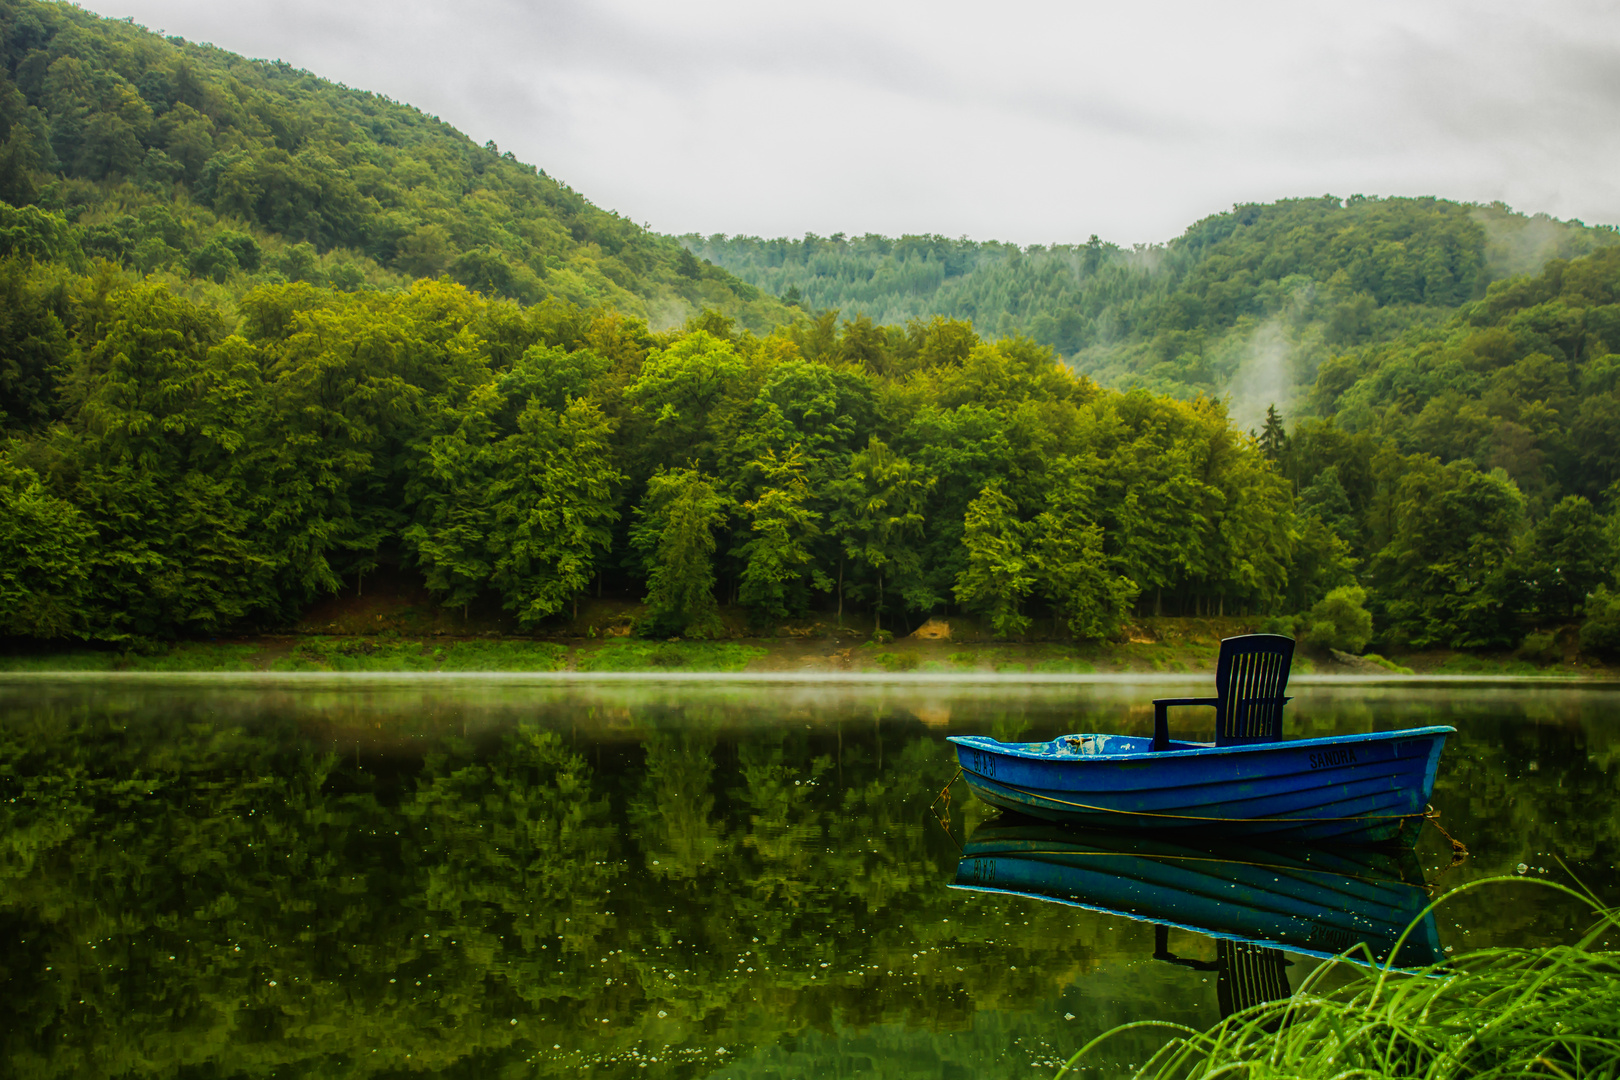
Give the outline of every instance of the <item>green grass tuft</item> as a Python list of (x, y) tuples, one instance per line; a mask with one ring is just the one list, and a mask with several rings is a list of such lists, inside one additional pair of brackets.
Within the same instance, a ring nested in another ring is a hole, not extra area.
[(440, 658), (438, 670), (446, 672), (469, 672), (490, 671), (513, 672), (545, 672), (561, 670), (566, 667), (568, 649), (564, 645), (548, 642), (512, 640), (474, 640), (452, 642), (434, 646), (432, 654)]
[(1375, 653), (1366, 653), (1360, 658), (1374, 663), (1395, 674), (1406, 675), (1414, 675), (1413, 669), (1399, 664)]
[(1432, 671), (1436, 674), (1530, 676), (1543, 674), (1542, 669), (1527, 661), (1519, 659), (1491, 657), (1459, 653), (1449, 657)]
[(301, 641), (289, 654), (278, 658), (271, 664), (271, 670), (283, 672), (317, 671), (338, 672), (430, 671), (437, 666), (431, 655), (426, 652), (420, 642), (378, 638), (323, 638)]
[(1537, 949), (1485, 949), (1423, 969), (1403, 972), (1382, 967), (1356, 968), (1348, 984), (1331, 991), (1318, 990), (1330, 973), (1343, 974), (1345, 963), (1323, 964), (1290, 998), (1240, 1011), (1204, 1033), (1176, 1024), (1147, 1021), (1117, 1027), (1086, 1044), (1057, 1074), (1060, 1078), (1078, 1067), (1087, 1053), (1111, 1038), (1157, 1026), (1177, 1031), (1133, 1075), (1139, 1080), (1209, 1080), (1222, 1075), (1251, 1080), (1423, 1078), (1427, 1080), (1482, 1080), (1526, 1076), (1571, 1080), (1620, 1077), (1620, 953), (1606, 947), (1620, 941), (1620, 911), (1602, 908), (1594, 898), (1553, 882), (1491, 877), (1454, 890), (1440, 901), (1476, 887), (1513, 882), (1557, 889), (1591, 905), (1597, 921), (1576, 945)]
[(566, 664), (567, 648), (559, 644), (518, 640), (474, 640), (423, 642), (381, 637), (315, 638), (301, 642), (288, 654), (273, 661), (272, 671), (390, 672), (432, 671), (453, 672), (516, 672), (561, 670)]

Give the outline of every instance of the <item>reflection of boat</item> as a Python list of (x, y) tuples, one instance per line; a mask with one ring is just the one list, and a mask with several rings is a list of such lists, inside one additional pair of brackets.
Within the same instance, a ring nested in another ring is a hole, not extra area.
[(1154, 752), (1149, 738), (1115, 735), (1069, 735), (1044, 743), (1005, 743), (983, 736), (952, 736), (967, 785), (983, 800), (1001, 808), (1049, 820), (1095, 828), (1187, 831), (1193, 829), (1247, 836), (1262, 834), (1293, 840), (1330, 840), (1349, 843), (1414, 842), (1424, 817), (1448, 727), (1426, 727), (1399, 731), (1220, 746), (1170, 741), (1168, 752)]
[(1227, 843), (1195, 846), (1144, 835), (1072, 830), (1043, 825), (993, 822), (974, 831), (959, 862), (954, 887), (1029, 896), (1205, 933), (1217, 938), (1326, 957), (1353, 950), (1351, 959), (1386, 961), (1407, 927), (1418, 920), (1394, 959), (1401, 967), (1426, 966), (1441, 959), (1433, 912), (1422, 914), (1430, 899), (1412, 852), (1289, 845), (1267, 848)]

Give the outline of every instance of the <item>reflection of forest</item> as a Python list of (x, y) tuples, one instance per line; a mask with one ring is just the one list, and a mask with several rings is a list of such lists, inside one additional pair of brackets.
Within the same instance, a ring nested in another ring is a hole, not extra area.
[[(547, 701), (534, 689), (271, 691), (172, 686), (50, 690), (0, 685), (0, 977), (3, 1072), (20, 1077), (324, 1072), (366, 1075), (402, 1070), (551, 1075), (601, 1061), (609, 1075), (766, 1075), (825, 1067), (884, 1076), (1022, 1073), (1115, 1022), (1154, 1016), (1213, 1021), (1213, 989), (1188, 972), (1152, 973), (1152, 928), (1040, 902), (951, 892), (958, 849), (924, 810), (955, 769), (945, 730), (1034, 738), (1090, 726), (1118, 729), (1118, 700), (965, 691), (948, 701), (949, 728), (923, 724), (898, 696), (770, 698), (764, 714), (757, 689), (640, 696), (629, 691), (571, 692)], [(1509, 701), (1340, 697), (1303, 693), (1300, 733), (1425, 721), (1458, 723), (1435, 798), (1448, 824), (1476, 853), (1447, 883), (1522, 862), (1555, 870), (1552, 853), (1581, 864), (1588, 884), (1614, 895), (1620, 736), (1606, 725), (1602, 696), (1572, 692)], [(1441, 916), (1443, 938), (1457, 945), (1519, 942), (1565, 929), (1566, 912), (1476, 891)], [(957, 790), (955, 838), (988, 813)]]

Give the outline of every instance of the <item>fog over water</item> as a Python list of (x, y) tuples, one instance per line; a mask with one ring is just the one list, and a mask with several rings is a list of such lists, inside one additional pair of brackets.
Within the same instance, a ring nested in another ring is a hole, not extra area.
[(997, 5), (839, 0), (811, 7), (714, 2), (468, 0), (464, 3), (286, 0), (92, 0), (92, 10), (257, 57), (274, 58), (414, 104), (547, 170), (599, 203), (662, 231), (770, 235), (927, 232), (1030, 243), (1083, 241), (1092, 232), (1119, 243), (1162, 241), (1234, 202), (1320, 194), (1432, 194), (1605, 223), (1620, 220), (1620, 144), (1601, 136), (1620, 120), (1620, 16), (1612, 5), (1574, 0), (1305, 5), (1266, 0), (1211, 5), (1175, 0), (1131, 4), (1028, 2)]

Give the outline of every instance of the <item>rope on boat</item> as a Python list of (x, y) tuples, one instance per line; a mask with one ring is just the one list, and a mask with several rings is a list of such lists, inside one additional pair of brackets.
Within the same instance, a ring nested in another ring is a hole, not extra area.
[(1297, 824), (1320, 822), (1400, 820), (1415, 818), (1431, 820), (1436, 813), (1430, 806), (1423, 812), (1380, 815), (1371, 814), (1330, 817), (1291, 816), (1285, 817), (1231, 817), (1151, 812), (1090, 805), (1061, 799), (1009, 785), (1003, 785), (1025, 796), (1087, 811), (1184, 821), (1235, 823), (1274, 823)]

